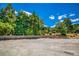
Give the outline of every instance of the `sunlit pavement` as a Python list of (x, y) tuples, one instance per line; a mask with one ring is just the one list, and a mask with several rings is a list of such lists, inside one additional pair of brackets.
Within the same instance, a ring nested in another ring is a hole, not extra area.
[(6, 56), (5, 55), (7, 56), (8, 55), (12, 56), (10, 55), (15, 56), (78, 56), (79, 54), (79, 40), (77, 39), (53, 39), (45, 38), (42, 38), (38, 39), (32, 39), (34, 40), (30, 39), (32, 40), (27, 39), (19, 40), (20, 39), (16, 40), (10, 40), (0, 41), (0, 55)]

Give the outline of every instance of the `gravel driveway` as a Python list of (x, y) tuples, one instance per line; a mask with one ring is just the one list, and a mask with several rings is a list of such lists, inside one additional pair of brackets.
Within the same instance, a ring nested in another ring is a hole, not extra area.
[(55, 39), (45, 38), (41, 38), (39, 39), (34, 39), (28, 40), (30, 39), (26, 39), (18, 40), (20, 39), (16, 40), (10, 40), (0, 41), (0, 55), (5, 56), (76, 56), (74, 55), (79, 56), (79, 40), (77, 39), (72, 40), (74, 39)]

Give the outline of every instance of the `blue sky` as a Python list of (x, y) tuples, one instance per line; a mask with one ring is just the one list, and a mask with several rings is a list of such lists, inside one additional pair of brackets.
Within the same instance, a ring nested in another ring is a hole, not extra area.
[[(64, 18), (70, 18), (73, 23), (79, 23), (79, 4), (77, 3), (12, 3), (13, 8), (17, 9), (16, 10), (16, 12), (20, 10), (27, 11), (25, 12), (32, 13), (34, 10), (38, 16), (42, 19), (46, 27), (47, 26), (54, 27), (56, 23), (60, 20), (62, 22)], [(8, 4), (1, 3), (0, 6), (0, 8), (4, 7)]]

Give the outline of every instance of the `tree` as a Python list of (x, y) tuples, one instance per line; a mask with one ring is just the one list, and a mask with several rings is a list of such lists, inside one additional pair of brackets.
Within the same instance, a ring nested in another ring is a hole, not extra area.
[(0, 22), (0, 35), (10, 35), (14, 33), (14, 29), (13, 26), (8, 23), (4, 23)]
[(21, 10), (22, 11), (18, 11), (18, 15), (15, 14), (15, 10), (12, 6), (12, 4), (8, 4), (6, 7), (1, 9), (0, 12), (0, 35), (11, 35), (9, 34), (14, 35), (42, 35), (56, 33), (61, 33), (61, 35), (66, 35), (68, 33), (79, 33), (79, 24), (72, 24), (71, 20), (69, 18), (65, 18), (63, 22), (58, 22), (54, 28), (46, 27), (44, 27), (44, 24), (42, 19), (34, 12), (30, 15), (29, 15), (25, 12)]
[(79, 24), (73, 24), (73, 32), (75, 33), (79, 33)]
[(22, 35), (26, 34), (26, 29), (28, 28), (29, 24), (29, 20), (27, 19), (29, 19), (28, 15), (24, 12), (23, 11), (19, 11), (18, 14), (17, 19), (15, 23), (16, 23), (15, 34), (16, 35)]
[(63, 22), (59, 22), (56, 26), (57, 32), (59, 32), (63, 35), (66, 35), (68, 33), (72, 33), (73, 31), (73, 26), (71, 20), (69, 18), (65, 18)]
[(64, 23), (63, 27), (64, 25), (65, 30), (67, 30), (67, 33), (72, 33), (73, 31), (73, 26), (71, 20), (69, 18), (65, 18), (63, 22)]
[[(16, 19), (15, 10), (13, 9), (11, 4), (8, 4), (6, 7), (1, 9), (0, 12), (0, 22), (3, 22), (0, 24), (4, 24), (3, 27), (5, 25), (9, 27), (10, 29), (9, 24), (11, 26), (14, 31), (15, 23)], [(14, 34), (12, 31), (11, 35), (13, 33)], [(2, 31), (4, 32), (6, 31)], [(5, 33), (5, 34), (6, 34), (7, 33)], [(10, 33), (9, 32), (9, 34), (10, 34)]]
[(31, 23), (30, 22), (31, 26), (31, 27), (33, 30), (33, 34), (36, 35), (41, 35), (41, 30), (42, 32), (41, 28), (42, 29), (44, 25), (43, 26), (43, 22), (35, 13), (34, 11), (30, 17)]

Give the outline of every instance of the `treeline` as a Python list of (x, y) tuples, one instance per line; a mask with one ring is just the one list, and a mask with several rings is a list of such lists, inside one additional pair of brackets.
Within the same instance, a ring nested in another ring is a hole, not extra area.
[(18, 12), (17, 16), (15, 12), (16, 10), (11, 6), (13, 5), (9, 4), (4, 8), (0, 9), (0, 35), (40, 35), (44, 34), (44, 29), (45, 29), (43, 21), (37, 16), (35, 12), (32, 13), (32, 15), (29, 15), (22, 11), (18, 11)]
[(54, 33), (60, 33), (62, 35), (66, 35), (68, 33), (79, 33), (79, 24), (77, 24), (73, 25), (71, 21), (69, 20), (71, 19), (65, 18), (63, 22), (61, 22), (57, 23), (55, 27), (54, 28), (46, 27), (44, 25), (43, 20), (38, 17), (34, 11), (32, 14), (33, 15), (29, 15), (22, 11), (18, 11), (18, 12), (17, 16), (15, 12), (16, 10), (11, 6), (13, 5), (9, 4), (4, 8), (0, 9), (0, 35), (52, 35)]
[(55, 33), (60, 33), (61, 35), (72, 34), (76, 33), (77, 35), (79, 32), (79, 24), (73, 24), (69, 18), (65, 18), (63, 22), (58, 22), (54, 28), (52, 28), (52, 31)]

